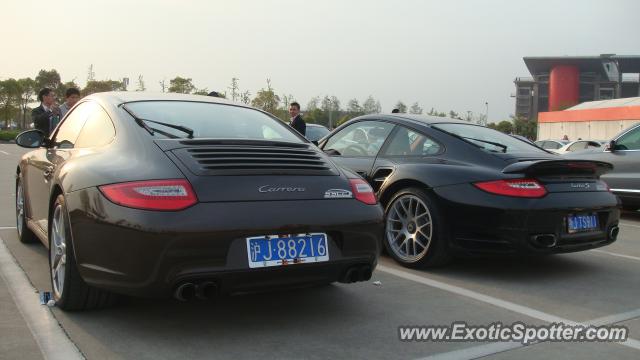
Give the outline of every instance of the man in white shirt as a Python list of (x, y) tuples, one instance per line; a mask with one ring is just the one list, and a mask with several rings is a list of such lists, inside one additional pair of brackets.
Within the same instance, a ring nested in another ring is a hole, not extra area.
[(60, 118), (63, 118), (66, 114), (80, 99), (80, 91), (76, 88), (71, 88), (67, 89), (65, 93), (65, 101), (60, 107)]

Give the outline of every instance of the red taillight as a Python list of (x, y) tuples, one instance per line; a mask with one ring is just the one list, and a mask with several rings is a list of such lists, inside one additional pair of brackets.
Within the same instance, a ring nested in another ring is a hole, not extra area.
[(366, 204), (373, 205), (377, 203), (375, 195), (370, 185), (365, 181), (361, 179), (350, 179), (350, 184), (354, 195), (356, 199)]
[(547, 193), (546, 188), (537, 181), (533, 179), (514, 179), (510, 180), (502, 180), (474, 183), (474, 185), (480, 189), (493, 194), (516, 197), (533, 198), (539, 198), (545, 196)]
[(185, 209), (197, 203), (197, 199), (193, 190), (189, 182), (185, 179), (172, 179), (170, 180), (156, 180), (129, 182), (100, 186), (99, 189), (109, 200), (119, 205), (139, 209), (172, 211)]

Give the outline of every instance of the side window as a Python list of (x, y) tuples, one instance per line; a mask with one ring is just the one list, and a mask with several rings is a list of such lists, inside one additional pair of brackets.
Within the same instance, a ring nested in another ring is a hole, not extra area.
[(339, 155), (346, 156), (354, 156), (369, 157), (376, 156), (394, 126), (393, 124), (377, 121), (361, 121), (350, 125), (340, 131), (329, 139), (323, 149), (324, 151), (331, 150), (336, 151)]
[(76, 142), (75, 147), (81, 148), (84, 147), (97, 147), (109, 144), (115, 136), (115, 129), (111, 120), (107, 113), (99, 106), (96, 104), (87, 118), (86, 122), (79, 135)]
[(586, 142), (577, 142), (569, 146), (568, 150), (571, 151), (575, 151), (585, 149), (587, 144)]
[(80, 104), (67, 116), (57, 129), (53, 142), (55, 147), (62, 149), (70, 149), (75, 147), (76, 140), (88, 116), (94, 108), (96, 104), (89, 102), (85, 102)]
[(616, 150), (640, 150), (640, 127), (636, 127), (636, 128), (627, 133), (621, 137), (616, 141)]
[(547, 142), (549, 150), (550, 149), (560, 149), (563, 145), (561, 143), (553, 142)]
[(441, 152), (441, 146), (437, 143), (425, 135), (403, 127), (399, 127), (384, 152), (385, 155), (390, 156), (425, 156), (437, 154)]

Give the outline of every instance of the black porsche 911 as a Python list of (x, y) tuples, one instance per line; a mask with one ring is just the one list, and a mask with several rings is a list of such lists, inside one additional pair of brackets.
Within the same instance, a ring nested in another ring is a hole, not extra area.
[(59, 307), (70, 310), (101, 307), (112, 303), (116, 293), (139, 296), (174, 296), (182, 300), (193, 297), (208, 298), (218, 292), (231, 293), (271, 289), (275, 287), (369, 280), (376, 265), (383, 231), (383, 212), (369, 185), (356, 174), (339, 168), (320, 150), (279, 120), (259, 110), (211, 97), (131, 92), (95, 94), (81, 100), (66, 116), (48, 139), (38, 130), (23, 131), (15, 140), (18, 145), (35, 149), (22, 157), (16, 172), (16, 210), (19, 239), (24, 242), (39, 240), (48, 247), (53, 295)]
[(500, 254), (547, 254), (587, 250), (612, 243), (617, 237), (620, 212), (618, 200), (599, 176), (612, 168), (610, 163), (595, 161), (565, 160), (532, 144), (491, 129), (466, 122), (434, 117), (394, 114), (390, 115), (370, 115), (354, 119), (338, 128), (318, 144), (335, 162), (360, 174), (371, 184), (385, 210), (385, 247), (390, 255), (403, 265), (416, 267), (442, 265), (455, 255)]

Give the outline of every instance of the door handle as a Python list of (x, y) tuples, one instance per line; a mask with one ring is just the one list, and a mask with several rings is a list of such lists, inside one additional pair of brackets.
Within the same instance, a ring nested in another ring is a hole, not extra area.
[(46, 167), (43, 173), (43, 174), (45, 178), (49, 178), (52, 175), (54, 168), (53, 166), (49, 166), (47, 167)]

